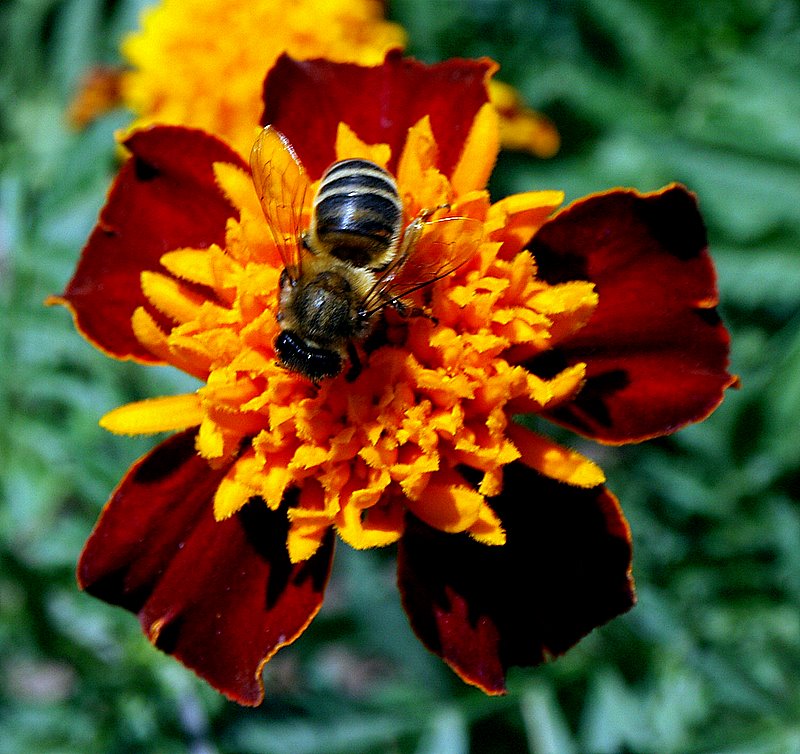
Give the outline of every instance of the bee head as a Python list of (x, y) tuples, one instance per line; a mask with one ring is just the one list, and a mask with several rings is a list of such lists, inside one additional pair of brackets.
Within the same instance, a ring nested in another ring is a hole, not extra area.
[(338, 352), (331, 350), (312, 346), (296, 333), (290, 330), (283, 330), (275, 340), (275, 351), (281, 363), (287, 368), (302, 375), (316, 383), (321, 379), (338, 375), (342, 370), (342, 359)]

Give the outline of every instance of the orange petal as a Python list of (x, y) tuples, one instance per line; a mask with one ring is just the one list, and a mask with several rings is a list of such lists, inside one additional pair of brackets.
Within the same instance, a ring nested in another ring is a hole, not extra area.
[(485, 500), (481, 494), (468, 487), (464, 481), (460, 485), (455, 478), (452, 483), (430, 482), (418, 500), (408, 500), (406, 505), (419, 518), (435, 528), (447, 532), (460, 532), (469, 528), (477, 521)]
[(336, 147), (336, 159), (357, 158), (369, 160), (385, 168), (391, 156), (391, 151), (388, 144), (368, 144), (359, 138), (355, 132), (345, 123), (341, 122), (337, 130)]
[(598, 465), (576, 451), (568, 449), (543, 436), (534, 433), (519, 425), (511, 423), (507, 430), (508, 435), (516, 445), (521, 454), (521, 459), (524, 464), (548, 477), (577, 487), (590, 488), (595, 487), (605, 482), (605, 475)]
[(336, 526), (339, 536), (348, 544), (355, 549), (365, 549), (385, 546), (397, 541), (400, 537), (404, 529), (404, 517), (402, 505), (396, 504), (383, 504), (366, 510), (362, 510), (353, 505), (345, 504), (336, 520)]
[(200, 425), (203, 415), (199, 397), (196, 393), (174, 396), (149, 399), (120, 406), (104, 415), (100, 420), (100, 426), (113, 433), (127, 435), (152, 434), (186, 429)]
[(497, 114), (493, 106), (486, 102), (477, 112), (468, 136), (461, 156), (453, 172), (451, 182), (457, 195), (464, 195), (471, 191), (485, 188), (495, 163), (499, 149), (499, 139)]
[(503, 82), (493, 80), (490, 84), (490, 99), (500, 115), (500, 134), (503, 147), (507, 149), (526, 151), (542, 158), (550, 158), (556, 154), (560, 146), (560, 136), (556, 127), (547, 117), (527, 107), (516, 90)]
[(329, 523), (321, 524), (317, 522), (308, 523), (301, 520), (296, 520), (291, 522), (287, 537), (286, 546), (291, 564), (303, 563), (316, 554), (331, 528)]
[(562, 191), (534, 191), (515, 194), (500, 200), (491, 206), (487, 218), (487, 224), (492, 240), (503, 241), (503, 246), (499, 255), (506, 259), (511, 259), (523, 249), (544, 222), (563, 201), (564, 195)]
[(503, 546), (506, 542), (506, 533), (503, 527), (500, 519), (488, 503), (484, 502), (481, 508), (478, 518), (467, 530), (471, 537), (482, 544), (492, 546)]
[(141, 275), (141, 286), (144, 294), (150, 302), (161, 312), (177, 323), (185, 323), (197, 318), (202, 304), (207, 297), (189, 290), (173, 277), (154, 272), (145, 271)]

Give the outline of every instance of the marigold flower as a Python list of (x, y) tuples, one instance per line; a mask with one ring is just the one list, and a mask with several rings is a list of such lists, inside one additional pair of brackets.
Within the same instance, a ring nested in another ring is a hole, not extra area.
[[(375, 65), (382, 61), (387, 50), (405, 45), (405, 33), (401, 26), (384, 20), (383, 4), (375, 0), (356, 0), (344, 3), (327, 0), (300, 0), (291, 4), (267, 0), (248, 0), (244, 2), (210, 2), (206, 0), (164, 0), (143, 12), (141, 30), (125, 37), (120, 50), (130, 68), (122, 74), (122, 101), (138, 116), (135, 127), (157, 122), (202, 128), (224, 139), (246, 156), (249, 152), (263, 108), (262, 93), (264, 76), (283, 51), (300, 59), (320, 57), (336, 61)], [(304, 109), (311, 116), (315, 110), (315, 103), (309, 101)]]
[[(428, 67), (392, 54), (376, 67), (281, 57), (266, 79), (264, 120), (288, 138), (313, 182), (337, 159), (363, 156), (388, 169), (396, 177), (408, 222), (423, 208), (447, 206), (442, 212), (482, 223), (483, 238), (467, 237), (469, 257), (456, 271), (415, 295), (433, 318), (383, 314), (376, 336), (360, 346), (363, 371), (350, 383), (344, 374), (315, 384), (277, 365), (274, 348), (281, 258), (263, 215), (245, 161), (225, 143), (201, 130), (157, 125), (127, 137), (131, 158), (123, 166), (63, 297), (83, 335), (114, 358), (177, 366), (204, 383), (195, 393), (149, 400), (115, 409), (101, 423), (116, 433), (176, 432), (130, 469), (106, 506), (79, 563), (79, 582), (88, 592), (137, 613), (148, 638), (240, 704), (258, 704), (262, 698), (261, 668), (273, 654), (302, 633), (321, 605), (337, 535), (356, 549), (398, 543), (398, 579), (405, 609), (418, 636), (465, 680), (492, 694), (504, 692), (506, 670), (564, 652), (590, 630), (633, 606), (629, 528), (597, 464), (531, 429), (537, 419), (515, 420), (522, 413), (550, 419), (604, 443), (627, 443), (669, 433), (712, 412), (728, 385), (728, 335), (714, 312), (718, 297), (701, 217), (691, 194), (677, 184), (651, 195), (621, 189), (583, 199), (553, 216), (562, 193), (538, 190), (492, 202), (485, 187), (498, 150), (497, 116), (486, 97), (492, 62), (455, 60)], [(316, 102), (315, 118), (307, 118), (307, 102)], [(308, 219), (309, 204), (295, 210)]]
[[(351, 0), (346, 3), (323, 0), (297, 0), (290, 7), (275, 0), (227, 0), (223, 3), (206, 0), (164, 0), (143, 12), (141, 29), (124, 38), (121, 50), (127, 69), (95, 68), (84, 78), (67, 116), (77, 128), (108, 109), (123, 103), (138, 117), (132, 128), (158, 123), (199, 127), (224, 139), (242, 154), (247, 155), (254, 139), (254, 128), (263, 110), (262, 93), (264, 76), (283, 51), (299, 59), (322, 57), (336, 61), (374, 65), (382, 61), (387, 51), (406, 47), (406, 33), (400, 25), (384, 19), (384, 3), (373, 0)], [(501, 138), (506, 148), (527, 151), (541, 157), (550, 157), (559, 149), (559, 134), (550, 120), (526, 106), (517, 91), (507, 84), (490, 82), (491, 98), (501, 116)], [(305, 111), (313, 115), (316, 103), (308, 102)]]

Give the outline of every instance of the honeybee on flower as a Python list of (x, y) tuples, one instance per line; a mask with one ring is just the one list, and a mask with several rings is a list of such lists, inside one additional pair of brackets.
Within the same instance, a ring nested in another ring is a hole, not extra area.
[(453, 272), (476, 250), (483, 233), (483, 225), (474, 218), (449, 216), (429, 219), (448, 205), (422, 210), (408, 223), (395, 178), (385, 169), (370, 160), (354, 158), (337, 161), (323, 173), (314, 197), (309, 227), (303, 230), (303, 206), (312, 186), (288, 139), (269, 125), (260, 132), (251, 152), (251, 172), (264, 214), (284, 265), (280, 280), (278, 320), (282, 329), (275, 341), (276, 354), (283, 365), (314, 381), (340, 374), (346, 352), (352, 364), (347, 377), (354, 380), (362, 369), (354, 341), (366, 338), (373, 326), (377, 314), (389, 305), (403, 316), (425, 315), (425, 310), (408, 303), (408, 296)]

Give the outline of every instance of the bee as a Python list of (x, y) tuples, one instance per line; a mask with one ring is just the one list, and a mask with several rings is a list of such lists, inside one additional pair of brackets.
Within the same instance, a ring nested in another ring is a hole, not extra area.
[(250, 158), (253, 180), (267, 223), (284, 265), (279, 284), (277, 317), (281, 330), (273, 344), (280, 364), (318, 384), (321, 379), (339, 376), (348, 357), (352, 366), (345, 378), (353, 381), (362, 370), (355, 342), (363, 341), (372, 330), (378, 313), (390, 306), (403, 316), (425, 315), (425, 311), (408, 303), (407, 296), (453, 272), (468, 259), (482, 239), (483, 223), (467, 217), (444, 217), (431, 221), (432, 214), (446, 206), (424, 210), (408, 222), (394, 177), (378, 164), (361, 158), (336, 161), (322, 175), (307, 217), (306, 198), (312, 184), (288, 139), (271, 126), (266, 126), (255, 141)]

